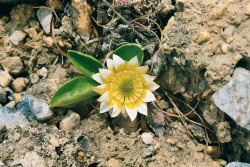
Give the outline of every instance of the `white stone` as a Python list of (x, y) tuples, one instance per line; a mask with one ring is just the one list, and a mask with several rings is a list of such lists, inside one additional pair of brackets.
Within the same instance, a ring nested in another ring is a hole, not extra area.
[(141, 137), (144, 143), (147, 144), (151, 144), (153, 140), (153, 135), (150, 133), (142, 133)]
[(35, 73), (31, 73), (29, 76), (31, 83), (34, 84), (38, 82), (39, 80), (39, 76)]
[(223, 44), (222, 43), (221, 48), (222, 53), (226, 54), (228, 51), (228, 44)]
[(37, 75), (42, 76), (40, 77), (46, 78), (48, 74), (48, 70), (44, 67), (43, 67), (37, 71)]
[(11, 42), (15, 45), (17, 46), (17, 45), (21, 44), (26, 36), (26, 32), (25, 34), (24, 32), (19, 30), (15, 30), (12, 34), (11, 32), (10, 38)]
[(202, 44), (211, 40), (211, 36), (209, 32), (203, 31), (204, 32), (200, 32), (197, 39), (196, 38), (196, 43), (201, 44)]
[(231, 81), (214, 94), (213, 94), (212, 98), (216, 106), (221, 110), (231, 117), (236, 123), (242, 127), (247, 129), (250, 130), (250, 97), (250, 71), (247, 70), (243, 68), (236, 68), (233, 74)]
[(4, 123), (7, 129), (11, 128), (12, 126), (17, 125), (24, 129), (29, 128), (29, 123), (28, 121), (22, 113), (17, 111), (14, 111), (4, 107), (0, 108), (0, 122)]
[(51, 28), (52, 14), (52, 10), (48, 8), (39, 8), (39, 10), (37, 12), (37, 16), (40, 23), (41, 23), (42, 27), (46, 34), (49, 34), (51, 32)]

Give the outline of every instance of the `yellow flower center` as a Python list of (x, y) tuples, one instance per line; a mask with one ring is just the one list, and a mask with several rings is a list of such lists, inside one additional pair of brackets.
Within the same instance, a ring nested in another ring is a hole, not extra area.
[(142, 77), (135, 72), (136, 71), (129, 70), (126, 70), (118, 72), (113, 76), (113, 78), (106, 84), (110, 85), (111, 95), (113, 98), (122, 102), (128, 103), (135, 102), (140, 97), (143, 90), (143, 86), (141, 78)]
[(121, 93), (125, 95), (130, 94), (132, 93), (134, 89), (133, 80), (130, 78), (125, 79), (121, 80), (119, 87), (119, 89), (121, 92)]

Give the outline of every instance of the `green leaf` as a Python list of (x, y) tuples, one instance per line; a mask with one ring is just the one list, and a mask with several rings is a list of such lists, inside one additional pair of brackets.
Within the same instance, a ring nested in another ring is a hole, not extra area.
[(90, 77), (91, 77), (92, 74), (98, 73), (98, 69), (103, 67), (101, 62), (92, 56), (75, 51), (69, 49), (67, 57), (68, 55), (68, 57), (77, 69), (81, 71), (85, 76)]
[(50, 106), (53, 107), (64, 107), (68, 106), (84, 101), (88, 100), (93, 97), (93, 96), (98, 95), (93, 89), (93, 87), (97, 86), (98, 84), (93, 80), (89, 78), (84, 77), (80, 76), (82, 77), (77, 77), (69, 81), (59, 88), (55, 93), (52, 98), (50, 102)]
[(112, 54), (115, 54), (119, 56), (123, 59), (127, 61), (128, 61), (135, 56), (137, 56), (138, 57), (139, 65), (141, 65), (144, 57), (144, 54), (140, 46), (139, 46), (135, 44), (126, 44), (124, 45), (123, 45), (118, 48), (114, 51), (113, 52)]

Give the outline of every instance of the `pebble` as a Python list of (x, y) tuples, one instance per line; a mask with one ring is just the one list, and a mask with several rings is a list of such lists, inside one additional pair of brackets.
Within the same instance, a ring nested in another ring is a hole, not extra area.
[(12, 79), (12, 78), (8, 72), (9, 71), (0, 71), (0, 85), (3, 87), (7, 87), (10, 83)]
[(15, 31), (11, 33), (10, 37), (10, 41), (15, 45), (18, 46), (16, 45), (22, 44), (24, 39), (25, 39), (26, 35), (27, 34), (20, 30), (15, 30)]
[(222, 166), (226, 166), (227, 163), (228, 162), (222, 159), (215, 159), (215, 161), (216, 161)]
[(120, 167), (119, 161), (113, 158), (112, 158), (110, 159), (109, 159), (107, 163), (107, 167)]
[(217, 146), (208, 146), (207, 149), (207, 154), (211, 155), (212, 157), (216, 157), (216, 158), (220, 156), (221, 154), (221, 149)]
[(29, 75), (30, 81), (33, 85), (34, 84), (38, 82), (39, 81), (39, 77), (36, 73), (32, 73)]
[(44, 67), (43, 67), (37, 71), (37, 75), (43, 77), (43, 79), (47, 77), (48, 73), (48, 70)]
[(42, 27), (46, 34), (49, 34), (51, 31), (52, 14), (53, 13), (51, 9), (47, 8), (39, 8), (39, 10), (37, 12), (37, 17), (39, 21), (42, 26)]
[(211, 36), (209, 32), (203, 31), (205, 32), (200, 32), (198, 38), (196, 39), (196, 43), (200, 45), (211, 40)]
[(8, 71), (10, 74), (17, 75), (21, 73), (24, 67), (23, 63), (20, 58), (21, 57), (14, 56), (16, 57), (8, 57), (2, 60), (0, 63), (5, 71)]
[(49, 141), (54, 147), (59, 147), (60, 145), (58, 139), (54, 136), (53, 135)]
[(238, 54), (236, 54), (233, 58), (233, 60), (237, 62), (241, 60), (243, 57), (242, 55)]
[(84, 155), (83, 151), (80, 151), (77, 153), (78, 157), (82, 157), (80, 158), (84, 157)]
[(43, 38), (43, 41), (47, 44), (45, 45), (53, 46), (54, 41), (52, 37), (49, 37), (43, 36), (42, 40)]
[(5, 107), (10, 109), (14, 109), (16, 104), (15, 101), (11, 101), (4, 106)]
[(16, 108), (20, 110), (23, 114), (25, 117), (30, 118), (37, 119), (35, 120), (42, 121), (46, 121), (52, 117), (53, 116), (53, 112), (50, 109), (49, 105), (44, 100), (35, 98), (35, 97), (25, 94), (24, 94), (22, 98), (17, 105), (17, 107)]
[(250, 3), (248, 3), (246, 7), (246, 14), (249, 15), (250, 15)]
[(172, 144), (172, 145), (176, 143), (175, 141), (169, 138), (166, 140), (167, 143)]
[(234, 39), (233, 37), (228, 37), (226, 40), (226, 41), (229, 45)]
[(76, 113), (72, 111), (68, 111), (65, 117), (60, 123), (60, 129), (62, 129), (68, 132), (69, 132), (74, 128), (80, 125), (80, 118), (79, 114)]
[(16, 104), (17, 103), (22, 99), (22, 94), (20, 93), (13, 93), (13, 95), (12, 95)]
[(222, 53), (226, 54), (228, 51), (228, 44), (225, 44), (225, 43), (221, 45), (221, 49)]
[(11, 166), (16, 166), (21, 164), (22, 166), (27, 167), (45, 167), (47, 166), (45, 161), (43, 157), (39, 156), (37, 152), (33, 151), (29, 151), (31, 152), (27, 152), (24, 156), (21, 156), (12, 163)]
[(175, 17), (173, 15), (168, 21), (166, 28), (167, 30), (170, 29), (175, 22)]
[(242, 127), (247, 129), (250, 130), (250, 113), (249, 115), (250, 109), (250, 99), (249, 97), (250, 93), (249, 88), (250, 82), (249, 77), (250, 79), (250, 71), (247, 70), (243, 68), (236, 68), (233, 74), (232, 78), (229, 83), (224, 86), (217, 92), (212, 95), (212, 99), (213, 99), (215, 105), (233, 119), (236, 123)]
[(7, 99), (6, 95), (7, 95), (4, 89), (0, 86), (0, 102), (5, 102)]
[(25, 30), (25, 31), (29, 36), (29, 37), (33, 39), (34, 38), (37, 36), (37, 32), (35, 28), (33, 27), (31, 28)]
[(26, 88), (28, 81), (28, 79), (26, 78), (20, 77), (18, 78), (17, 78), (13, 81), (11, 85), (13, 90), (18, 93), (22, 91)]
[(144, 143), (147, 144), (151, 144), (153, 140), (153, 135), (150, 133), (142, 133), (141, 137)]

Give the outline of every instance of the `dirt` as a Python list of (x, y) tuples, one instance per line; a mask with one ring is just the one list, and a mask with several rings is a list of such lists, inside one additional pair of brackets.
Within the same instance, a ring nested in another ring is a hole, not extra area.
[[(57, 88), (70, 79), (81, 74), (64, 56), (69, 48), (92, 55), (101, 60), (112, 50), (125, 43), (136, 43), (141, 45), (145, 51), (145, 63), (152, 67), (153, 74), (157, 76), (156, 82), (162, 87), (156, 92), (158, 109), (153, 105), (149, 103), (151, 114), (146, 118), (142, 118), (141, 127), (137, 132), (129, 133), (122, 129), (112, 129), (117, 119), (112, 122), (108, 115), (98, 113), (98, 110), (87, 109), (75, 110), (81, 117), (81, 124), (69, 132), (59, 128), (60, 121), (65, 117), (67, 110), (54, 110), (54, 117), (44, 122), (29, 120), (30, 128), (21, 128), (17, 125), (7, 129), (0, 123), (0, 166), (107, 166), (111, 167), (124, 166), (212, 166), (216, 167), (223, 166), (228, 162), (239, 161), (250, 163), (250, 138), (249, 131), (239, 126), (229, 117), (216, 107), (211, 99), (211, 95), (229, 82), (236, 67), (242, 67), (249, 70), (250, 58), (250, 38), (249, 34), (250, 14), (249, 0), (224, 0), (220, 1), (210, 0), (172, 1), (168, 0), (158, 1), (116, 1), (111, 7), (103, 1), (79, 2), (75, 0), (73, 5), (69, 2), (55, 1), (57, 17), (53, 16), (53, 34), (45, 34), (36, 16), (37, 6), (46, 4), (23, 4), (12, 6), (0, 18), (0, 70), (2, 70), (1, 61), (10, 57), (20, 57), (24, 65), (24, 69), (20, 73), (11, 75), (12, 80), (22, 77), (29, 80), (21, 94), (26, 93), (49, 102), (51, 97)], [(0, 101), (0, 108), (13, 101), (13, 88), (9, 85), (3, 88), (4, 100)], [(187, 113), (195, 107), (196, 114), (190, 114), (186, 120), (163, 114), (162, 110), (172, 114), (177, 114), (179, 109), (182, 113)], [(20, 39), (20, 43), (14, 45), (10, 37), (16, 29), (25, 32), (25, 37)], [(153, 136), (152, 142), (145, 144), (141, 136), (146, 132)], [(123, 18), (113, 14), (112, 8), (116, 10)], [(212, 151), (206, 152), (206, 141)], [(42, 68), (47, 69), (41, 74)], [(203, 125), (209, 128), (205, 131)]]

